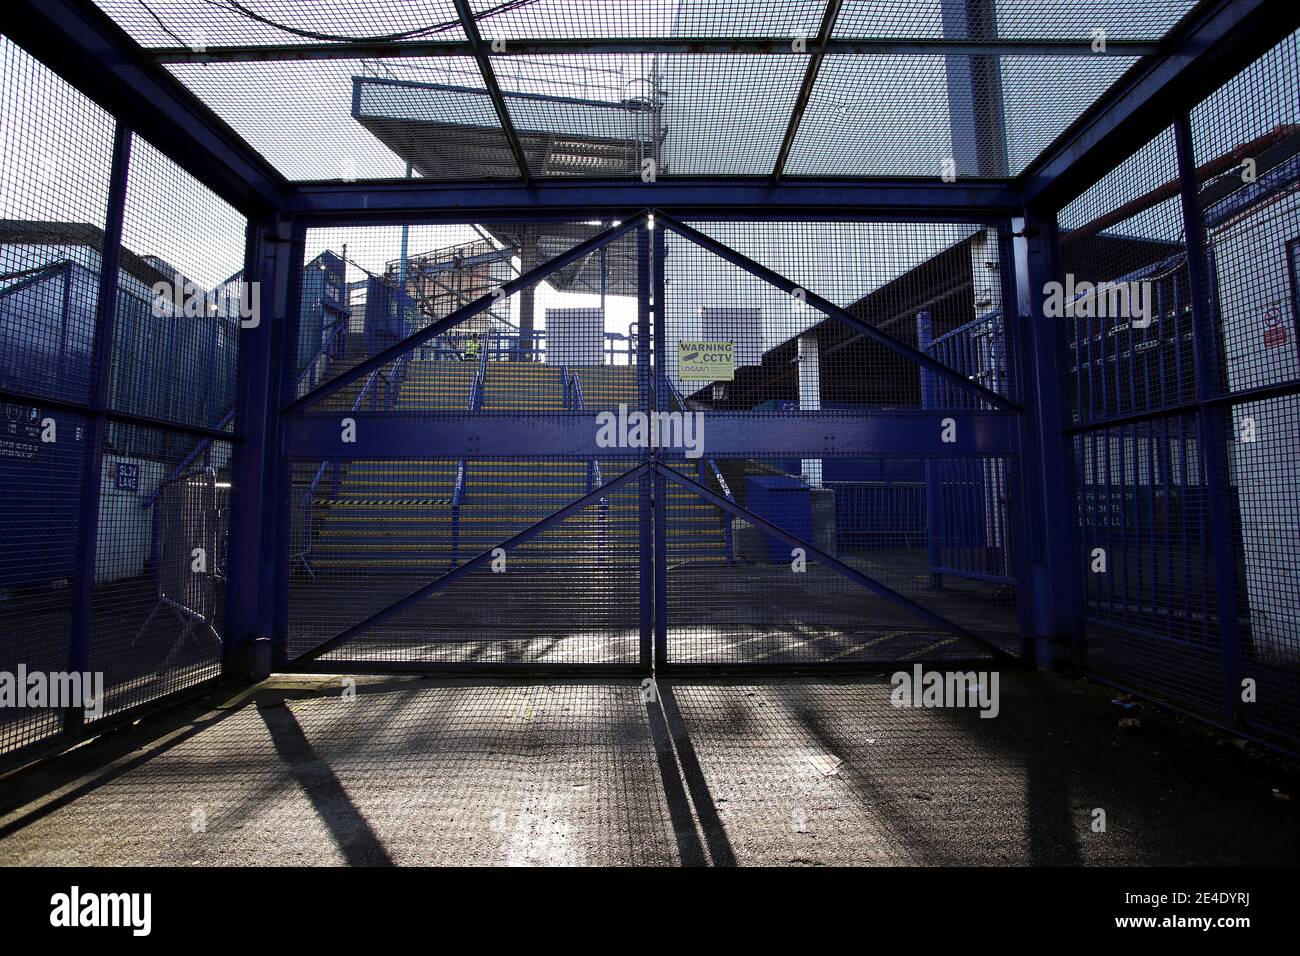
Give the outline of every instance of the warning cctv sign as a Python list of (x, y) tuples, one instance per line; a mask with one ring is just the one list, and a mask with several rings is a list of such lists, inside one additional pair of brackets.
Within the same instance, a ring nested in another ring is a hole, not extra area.
[(678, 377), (682, 380), (711, 381), (732, 381), (734, 377), (735, 360), (734, 343), (729, 341), (696, 341), (678, 340)]

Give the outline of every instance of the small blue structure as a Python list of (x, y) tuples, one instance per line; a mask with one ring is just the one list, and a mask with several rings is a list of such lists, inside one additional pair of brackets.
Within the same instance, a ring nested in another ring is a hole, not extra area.
[[(769, 521), (803, 540), (813, 540), (813, 528), (810, 489), (802, 479), (782, 476), (752, 475), (746, 477), (746, 507), (748, 511)], [(766, 540), (767, 548), (767, 559), (775, 563), (788, 562), (790, 558), (790, 549), (769, 536)]]

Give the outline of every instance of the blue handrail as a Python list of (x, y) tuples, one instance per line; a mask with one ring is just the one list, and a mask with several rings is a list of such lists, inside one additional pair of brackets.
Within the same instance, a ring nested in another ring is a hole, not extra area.
[(25, 289), (38, 284), (66, 270), (70, 270), (74, 263), (70, 260), (65, 259), (52, 262), (42, 266), (10, 273), (0, 274), (0, 281), (15, 279), (22, 280), (0, 290), (0, 298), (15, 294)]
[[(321, 462), (307, 490), (303, 493), (301, 501), (304, 513), (304, 525), (305, 549), (299, 557), (306, 563), (311, 552), (311, 503), (315, 496), (326, 471), (332, 463), (334, 468), (333, 485), (333, 492), (336, 498), (340, 490), (340, 476), (341, 464), (339, 460)], [(365, 384), (356, 397), (350, 410), (354, 413), (358, 411), (380, 374), (380, 370), (375, 370), (367, 379)]]
[[(493, 337), (487, 348), (493, 361), (506, 360), (544, 362), (547, 354), (547, 330), (543, 328), (530, 330), (527, 334), (530, 344), (529, 354), (526, 359), (518, 346), (522, 334), (517, 331), (509, 332), (494, 327), (490, 333)], [(630, 335), (606, 331), (603, 335), (601, 350), (601, 364), (610, 366), (623, 365), (632, 365), (636, 349), (635, 339)], [(506, 325), (511, 329), (515, 327)]]
[[(562, 366), (562, 377), (565, 383), (565, 409), (573, 411), (585, 411), (585, 403), (579, 378), (576, 371), (569, 372)], [(603, 496), (599, 500), (599, 521), (598, 564), (604, 564), (607, 537), (606, 526), (608, 511), (608, 498)], [(589, 494), (593, 491), (604, 486), (603, 476), (597, 459), (592, 458), (587, 461), (586, 478), (586, 493)]]
[[(459, 462), (450, 506), (451, 510), (451, 568), (455, 569), (458, 565), (460, 513), (467, 486), (467, 459), (462, 458)], [(486, 344), (480, 350), (479, 363), (472, 381), (466, 405), (467, 411), (475, 412), (480, 410), (484, 400), (486, 384), (488, 348)], [(489, 334), (494, 335), (496, 330), (491, 330)]]
[[(171, 481), (186, 473), (195, 459), (202, 453), (206, 458), (209, 454), (213, 438), (205, 438), (200, 440), (181, 462), (169, 474), (155, 491), (138, 506), (142, 509), (150, 507), (155, 503), (161, 492), (161, 485)], [(214, 430), (221, 430), (233, 420), (235, 412), (232, 408), (214, 425)]]
[[(698, 466), (701, 483), (707, 483), (706, 467), (710, 469), (724, 496), (730, 503), (737, 504), (714, 458), (701, 458)], [(733, 530), (733, 515), (724, 509), (719, 509), (722, 513), (728, 561), (729, 564), (734, 564)], [(685, 413), (687, 409), (684, 398), (670, 377), (664, 376), (679, 409)]]
[(310, 373), (309, 388), (314, 388), (317, 383), (316, 364), (323, 355), (326, 359), (326, 364), (321, 373), (322, 378), (327, 376), (339, 340), (347, 331), (349, 315), (343, 314), (328, 326), (329, 334), (320, 347), (298, 373), (295, 386), (301, 386), (303, 380)]

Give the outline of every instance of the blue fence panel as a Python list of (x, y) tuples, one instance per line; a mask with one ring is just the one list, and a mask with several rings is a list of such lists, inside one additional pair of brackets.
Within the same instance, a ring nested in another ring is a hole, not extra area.
[[(947, 576), (1010, 584), (1015, 582), (1012, 564), (1009, 517), (1009, 475), (1006, 461), (978, 459), (936, 459), (924, 463), (926, 530), (932, 581), (938, 585)], [(920, 348), (956, 371), (1002, 395), (1008, 392), (1007, 346), (1001, 310), (987, 314), (937, 337), (932, 337), (930, 315), (923, 312), (917, 316), (917, 335)], [(979, 399), (931, 373), (922, 371), (922, 407), (941, 410), (977, 407)]]

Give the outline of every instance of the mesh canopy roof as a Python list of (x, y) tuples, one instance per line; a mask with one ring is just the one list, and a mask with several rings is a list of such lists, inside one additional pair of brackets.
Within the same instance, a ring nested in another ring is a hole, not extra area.
[(118, 25), (290, 180), (379, 179), (411, 176), (447, 180), (587, 177), (771, 175), (826, 177), (907, 176), (1008, 177), (1018, 175), (1191, 11), (1195, 0), (629, 0), (251, 0), (95, 0)]

